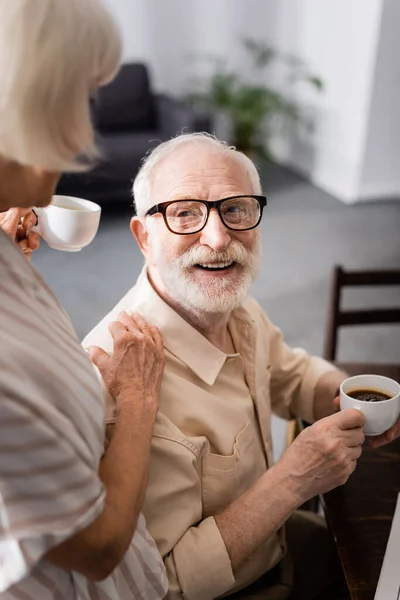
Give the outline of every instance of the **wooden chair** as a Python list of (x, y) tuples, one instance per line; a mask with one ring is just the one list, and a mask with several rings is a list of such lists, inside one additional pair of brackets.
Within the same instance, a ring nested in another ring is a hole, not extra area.
[[(338, 335), (339, 328), (343, 326), (378, 324), (400, 324), (400, 308), (375, 308), (351, 310), (342, 310), (341, 305), (342, 288), (347, 287), (372, 286), (400, 286), (400, 270), (380, 270), (346, 271), (340, 266), (335, 266), (332, 277), (331, 288), (331, 293), (324, 348), (324, 358), (329, 361), (335, 361), (337, 357)], [(286, 441), (287, 446), (294, 441), (306, 424), (297, 419), (288, 422)], [(317, 512), (319, 504), (318, 498), (312, 498), (301, 508)]]
[(400, 324), (400, 306), (396, 308), (378, 308), (342, 310), (341, 305), (342, 288), (346, 287), (377, 286), (400, 286), (400, 269), (386, 270), (345, 271), (341, 266), (335, 266), (332, 278), (330, 300), (324, 350), (324, 358), (330, 361), (335, 361), (337, 357), (338, 331), (340, 327), (349, 326), (377, 324)]

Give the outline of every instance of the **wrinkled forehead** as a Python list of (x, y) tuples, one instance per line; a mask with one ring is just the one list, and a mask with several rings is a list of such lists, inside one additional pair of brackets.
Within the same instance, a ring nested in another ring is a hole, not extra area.
[(164, 158), (157, 166), (152, 174), (151, 189), (151, 202), (154, 204), (180, 198), (195, 198), (207, 200), (215, 200), (232, 195), (247, 193), (254, 193), (251, 179), (243, 163), (233, 154), (204, 147), (199, 144), (180, 148)]

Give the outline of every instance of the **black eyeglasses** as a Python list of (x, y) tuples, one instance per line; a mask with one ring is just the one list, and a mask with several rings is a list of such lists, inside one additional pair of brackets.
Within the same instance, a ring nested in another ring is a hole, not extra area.
[(172, 233), (183, 235), (198, 233), (204, 228), (208, 220), (211, 209), (217, 209), (222, 222), (228, 229), (240, 231), (250, 230), (258, 226), (262, 218), (263, 210), (267, 203), (266, 197), (257, 195), (239, 195), (212, 202), (203, 200), (185, 199), (159, 203), (148, 210), (145, 216), (150, 216), (158, 213), (162, 214), (167, 227)]

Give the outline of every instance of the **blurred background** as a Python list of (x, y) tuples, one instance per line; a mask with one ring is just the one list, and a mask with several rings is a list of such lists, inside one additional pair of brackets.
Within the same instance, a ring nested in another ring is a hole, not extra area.
[[(263, 264), (253, 292), (271, 318), (282, 328), (288, 343), (322, 355), (330, 304), (329, 296), (334, 264), (350, 270), (400, 269), (400, 2), (394, 0), (194, 0), (107, 0), (124, 38), (124, 66), (115, 81), (98, 93), (92, 107), (104, 159), (92, 174), (63, 176), (58, 192), (95, 199), (104, 207), (100, 231), (92, 245), (77, 254), (56, 252), (43, 245), (32, 260), (62, 301), (81, 338), (102, 318), (134, 283), (143, 263), (129, 230), (129, 220), (133, 212), (130, 187), (142, 158), (151, 147), (181, 131), (210, 131), (249, 154), (259, 167), (268, 203), (263, 222)], [(400, 325), (389, 323), (347, 328), (339, 335), (338, 357), (346, 361), (400, 362)], [(347, 290), (343, 297), (346, 307), (382, 307), (393, 316), (400, 304), (400, 287), (361, 287)], [(278, 455), (283, 431), (281, 424), (274, 423)]]

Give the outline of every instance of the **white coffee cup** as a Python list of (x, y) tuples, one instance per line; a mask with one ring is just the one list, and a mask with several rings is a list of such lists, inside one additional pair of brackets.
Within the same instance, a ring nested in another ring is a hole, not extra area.
[[(400, 413), (400, 384), (394, 380), (387, 377), (370, 374), (352, 376), (341, 383), (340, 390), (340, 409), (355, 408), (361, 411), (364, 415), (366, 419), (364, 429), (365, 435), (374, 436), (382, 434), (390, 428), (398, 420)], [(354, 391), (360, 389), (381, 392), (389, 396), (390, 399), (373, 402), (360, 400), (352, 397), (349, 394)]]
[(72, 252), (80, 251), (84, 247), (91, 243), (97, 232), (99, 225), (101, 213), (101, 208), (98, 204), (84, 199), (66, 196), (54, 195), (49, 206), (42, 208), (33, 208), (38, 218), (38, 223), (30, 230), (39, 233), (51, 248), (58, 250)]

